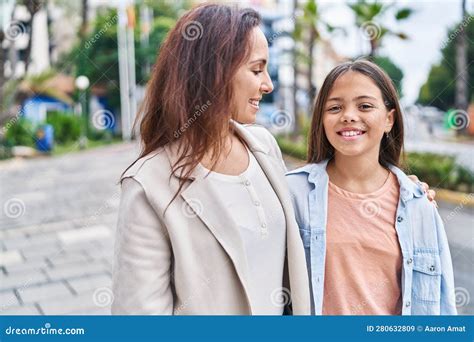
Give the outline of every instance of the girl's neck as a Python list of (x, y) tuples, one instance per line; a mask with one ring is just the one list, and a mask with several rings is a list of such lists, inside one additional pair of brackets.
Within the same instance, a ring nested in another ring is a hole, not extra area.
[(336, 153), (335, 157), (330, 161), (327, 167), (327, 171), (331, 182), (341, 188), (350, 192), (359, 193), (371, 193), (381, 188), (387, 179), (389, 171), (380, 164), (377, 159), (367, 158), (367, 156), (358, 156), (354, 157), (346, 156), (342, 156)]

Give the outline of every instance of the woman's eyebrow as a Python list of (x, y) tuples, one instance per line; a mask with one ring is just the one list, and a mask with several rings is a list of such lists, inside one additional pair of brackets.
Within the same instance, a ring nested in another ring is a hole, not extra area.
[(264, 65), (266, 65), (267, 61), (266, 59), (262, 58), (260, 59), (259, 59), (249, 62), (249, 64), (262, 63)]

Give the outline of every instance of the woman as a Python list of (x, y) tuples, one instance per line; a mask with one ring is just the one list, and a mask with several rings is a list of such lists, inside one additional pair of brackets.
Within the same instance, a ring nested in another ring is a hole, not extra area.
[(274, 138), (264, 128), (241, 125), (254, 123), (261, 96), (272, 91), (273, 86), (267, 71), (268, 49), (265, 37), (259, 27), (261, 17), (253, 10), (221, 5), (206, 4), (193, 9), (180, 19), (163, 44), (150, 81), (140, 128), (143, 150), (139, 159), (121, 176), (122, 194), (117, 233), (113, 286), (114, 296), (113, 314), (265, 314), (282, 315), (286, 305), (295, 314), (310, 314), (309, 286), (303, 246), (300, 238), (284, 176), (285, 169), (281, 154)]

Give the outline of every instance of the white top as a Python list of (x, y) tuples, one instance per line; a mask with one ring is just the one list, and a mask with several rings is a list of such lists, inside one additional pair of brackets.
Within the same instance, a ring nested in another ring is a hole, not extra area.
[(249, 166), (244, 172), (237, 176), (227, 175), (210, 171), (200, 164), (197, 167), (209, 177), (210, 182), (215, 188), (220, 200), (229, 211), (239, 230), (247, 256), (249, 275), (249, 292), (252, 302), (257, 304), (252, 309), (255, 315), (281, 315), (283, 311), (281, 296), (286, 294), (283, 288), (283, 272), (285, 255), (286, 235), (286, 222), (282, 206), (276, 194), (254, 156), (249, 151)]

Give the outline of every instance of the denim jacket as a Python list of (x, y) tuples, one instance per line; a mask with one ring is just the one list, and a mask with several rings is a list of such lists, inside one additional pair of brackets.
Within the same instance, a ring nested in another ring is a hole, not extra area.
[[(455, 294), (451, 256), (443, 223), (434, 205), (430, 203), (420, 186), (412, 181), (398, 167), (390, 166), (391, 170), (396, 176), (400, 185), (400, 196), (396, 214), (396, 221), (395, 225), (403, 259), (401, 283), (402, 303), (402, 315), (456, 315)], [(328, 198), (328, 183), (329, 179), (326, 169), (328, 160), (315, 164), (309, 164), (286, 174), (295, 211), (296, 218), (304, 245), (310, 282), (312, 314), (322, 315), (324, 291), (325, 261), (326, 251), (326, 233)]]

